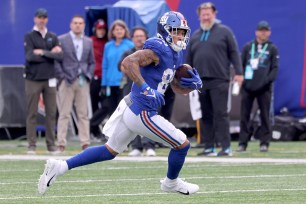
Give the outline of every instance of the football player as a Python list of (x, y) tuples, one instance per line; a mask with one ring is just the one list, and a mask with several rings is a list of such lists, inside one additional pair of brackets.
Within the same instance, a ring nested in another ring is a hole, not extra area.
[(191, 76), (190, 78), (181, 78), (180, 81), (174, 78), (175, 71), (183, 61), (183, 56), (182, 51), (187, 46), (190, 34), (190, 29), (185, 18), (181, 13), (170, 11), (159, 18), (157, 25), (157, 37), (150, 38), (145, 42), (142, 50), (138, 51), (124, 59), (121, 65), (121, 70), (129, 76), (134, 82), (132, 86), (130, 94), (121, 101), (116, 110), (112, 115), (103, 128), (103, 133), (110, 138), (105, 145), (90, 147), (79, 154), (65, 161), (51, 159), (47, 160), (44, 171), (39, 180), (38, 189), (39, 193), (43, 195), (57, 177), (63, 174), (68, 170), (81, 166), (97, 162), (114, 159), (116, 155), (124, 151), (129, 143), (138, 135), (145, 135), (152, 140), (163, 143), (171, 147), (168, 158), (168, 169), (166, 177), (161, 180), (161, 189), (166, 192), (180, 193), (186, 195), (196, 193), (199, 189), (198, 185), (189, 183), (178, 178), (180, 172), (185, 160), (190, 144), (185, 134), (180, 130), (176, 128), (167, 120), (157, 114), (157, 110), (164, 104), (164, 99), (163, 95), (169, 84), (176, 93), (185, 94), (193, 90), (202, 88), (202, 82), (196, 70), (188, 70)]

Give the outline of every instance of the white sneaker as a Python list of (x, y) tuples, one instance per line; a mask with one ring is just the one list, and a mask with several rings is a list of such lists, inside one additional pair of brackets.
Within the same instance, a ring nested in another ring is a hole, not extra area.
[(58, 150), (54, 150), (56, 151), (47, 151), (48, 154), (53, 155), (58, 155), (62, 153)]
[(59, 172), (61, 165), (62, 160), (49, 159), (45, 165), (45, 168), (43, 174), (40, 176), (38, 184), (38, 192), (42, 195), (44, 195), (47, 190), (47, 188), (51, 186), (55, 181), (57, 176), (61, 175)]
[(146, 156), (156, 156), (156, 152), (152, 149), (147, 149), (146, 154)]
[(29, 155), (36, 155), (36, 151), (34, 150), (28, 150), (27, 153)]
[(176, 181), (170, 181), (170, 183), (168, 178), (167, 178), (160, 180), (161, 184), (161, 190), (166, 191), (164, 192), (175, 193), (179, 193), (184, 195), (188, 195), (196, 193), (199, 189), (199, 186), (195, 184), (193, 184), (186, 182), (179, 178), (176, 179)]
[(137, 157), (138, 156), (142, 156), (142, 152), (140, 150), (136, 149), (132, 150), (128, 155), (129, 156)]

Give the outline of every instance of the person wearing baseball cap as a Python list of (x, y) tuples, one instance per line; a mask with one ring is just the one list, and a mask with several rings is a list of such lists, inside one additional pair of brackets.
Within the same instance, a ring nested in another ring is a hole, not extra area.
[(34, 26), (32, 30), (25, 35), (24, 40), (25, 57), (26, 61), (25, 66), (25, 88), (27, 104), (26, 131), (28, 143), (28, 154), (36, 154), (36, 146), (37, 140), (36, 129), (37, 121), (36, 121), (38, 102), (41, 93), (43, 96), (46, 115), (45, 119), (46, 125), (46, 144), (48, 152), (52, 154), (57, 154), (58, 152), (55, 143), (55, 133), (54, 129), (56, 121), (56, 89), (55, 68), (54, 66), (55, 60), (63, 60), (63, 53), (56, 35), (48, 30), (46, 26), (48, 21), (48, 15), (47, 10), (43, 8), (38, 8), (34, 14)]
[(48, 14), (47, 10), (43, 8), (41, 8), (37, 9), (37, 11), (35, 13), (35, 17), (37, 17), (48, 18)]
[(270, 31), (271, 29), (269, 23), (266, 21), (260, 21), (257, 25), (256, 31), (257, 30), (266, 30)]
[(275, 80), (277, 75), (279, 59), (278, 50), (276, 46), (269, 40), (271, 33), (271, 27), (267, 21), (261, 21), (256, 25), (255, 39), (249, 42), (243, 47), (241, 55), (245, 79), (242, 85), (241, 92), (240, 130), (239, 141), (237, 152), (242, 152), (246, 151), (249, 139), (252, 134), (250, 123), (250, 117), (254, 100), (257, 100), (260, 112), (261, 125), (258, 132), (261, 134), (259, 139), (260, 141), (260, 152), (267, 152), (272, 135), (272, 130), (270, 121), (271, 101), (273, 83)]
[[(95, 31), (97, 31), (97, 29), (107, 29), (107, 25), (103, 19), (99, 19), (95, 22), (94, 27), (93, 33), (95, 34)], [(104, 36), (99, 36), (102, 37)]]
[(94, 77), (90, 85), (90, 93), (92, 106), (93, 116), (90, 121), (90, 130), (92, 135), (99, 140), (103, 142), (107, 141), (106, 140), (104, 136), (101, 132), (99, 127), (100, 121), (96, 116), (101, 114), (98, 112), (105, 111), (101, 109), (99, 109), (99, 103), (103, 103), (103, 96), (100, 96), (101, 85), (102, 73), (102, 62), (104, 50), (104, 47), (108, 40), (107, 37), (107, 26), (106, 22), (102, 19), (98, 19), (95, 23), (92, 30), (93, 32), (93, 36), (91, 36), (92, 42), (93, 40), (94, 53), (96, 64), (94, 73)]

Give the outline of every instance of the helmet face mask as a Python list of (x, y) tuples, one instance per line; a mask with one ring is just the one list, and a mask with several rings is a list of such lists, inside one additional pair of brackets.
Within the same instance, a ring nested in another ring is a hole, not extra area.
[[(161, 16), (157, 24), (157, 28), (158, 36), (159, 37), (163, 38), (171, 47), (174, 51), (178, 52), (186, 48), (189, 41), (190, 33), (190, 29), (187, 24), (187, 22), (184, 17), (181, 13), (177, 12), (170, 11)], [(175, 44), (173, 37), (178, 37), (178, 33), (181, 29), (185, 31), (184, 37), (182, 40), (178, 40)]]
[[(174, 50), (178, 52), (178, 51), (185, 50), (189, 42), (190, 32), (189, 30), (180, 28), (172, 27), (168, 36), (170, 45)], [(178, 39), (176, 43), (175, 44), (174, 39), (175, 37), (179, 39), (180, 38), (178, 33), (179, 33), (180, 30), (184, 31), (183, 39), (179, 40)]]

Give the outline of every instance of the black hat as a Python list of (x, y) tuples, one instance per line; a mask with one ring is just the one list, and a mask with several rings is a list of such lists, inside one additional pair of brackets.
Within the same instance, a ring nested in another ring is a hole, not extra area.
[(43, 8), (41, 8), (37, 9), (37, 11), (35, 13), (35, 17), (43, 17), (47, 18), (48, 16), (47, 10)]
[(263, 29), (267, 30), (270, 30), (271, 29), (269, 23), (266, 21), (260, 21), (257, 26), (257, 30), (265, 30)]

